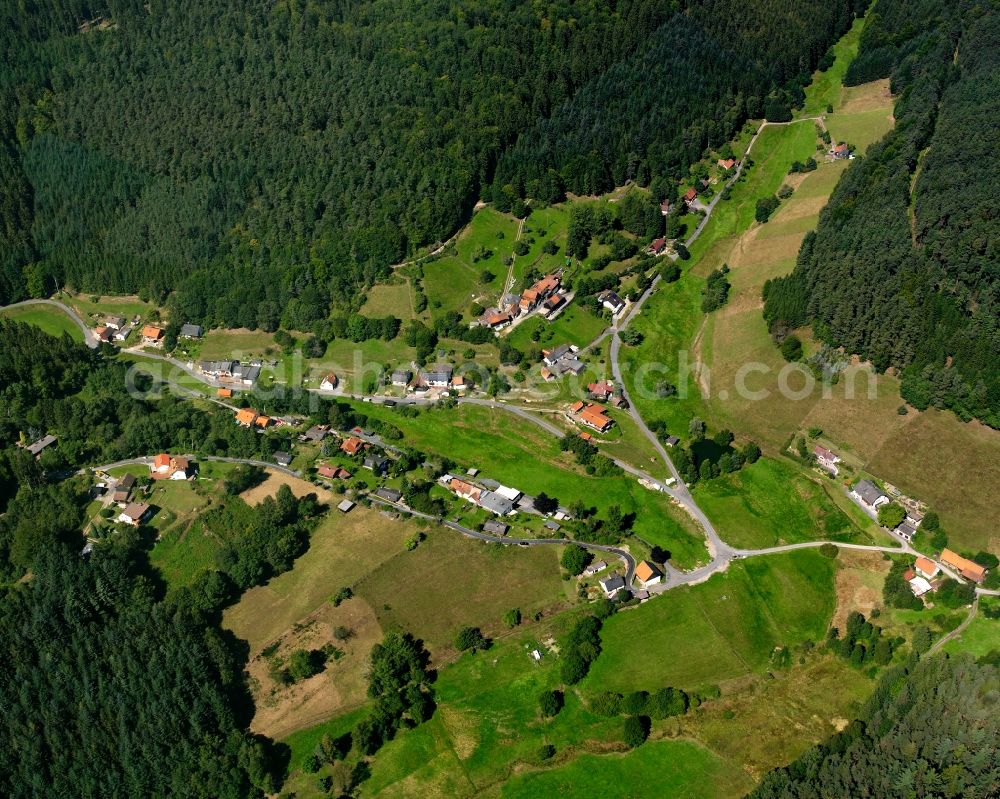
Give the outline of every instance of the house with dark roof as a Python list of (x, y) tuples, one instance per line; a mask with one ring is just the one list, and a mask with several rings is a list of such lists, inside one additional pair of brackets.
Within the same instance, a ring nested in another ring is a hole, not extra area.
[(412, 372), (407, 369), (400, 369), (392, 371), (390, 381), (393, 386), (402, 387), (407, 386), (412, 378)]
[(502, 536), (506, 535), (509, 529), (508, 525), (502, 522), (495, 520), (488, 520), (483, 525), (482, 530), (483, 532), (491, 535)]
[(121, 512), (117, 518), (118, 521), (134, 526), (140, 525), (149, 515), (150, 507), (147, 503), (138, 502), (128, 503), (125, 509)]
[(26, 451), (37, 458), (39, 457), (42, 451), (56, 442), (57, 438), (52, 435), (48, 434), (25, 447)]
[(542, 361), (546, 366), (551, 367), (555, 365), (558, 361), (572, 353), (571, 345), (565, 343), (550, 349), (542, 349)]
[(625, 588), (625, 582), (623, 577), (619, 575), (613, 575), (599, 581), (600, 587), (607, 597), (611, 598), (621, 590)]
[(506, 516), (514, 513), (514, 503), (510, 500), (492, 491), (487, 490), (483, 490), (480, 495), (478, 504), (485, 509), (499, 516)]
[(289, 466), (293, 460), (291, 453), (281, 451), (277, 451), (273, 456), (276, 463), (283, 466)]
[(120, 504), (127, 503), (130, 498), (132, 490), (136, 482), (136, 477), (132, 474), (126, 474), (117, 481), (112, 497), (113, 502)]
[(890, 500), (875, 484), (868, 480), (860, 480), (851, 491), (851, 496), (859, 502), (863, 506), (871, 511), (877, 511), (882, 505), (889, 504)]
[(403, 496), (401, 492), (394, 488), (388, 487), (380, 487), (373, 493), (378, 497), (388, 502), (396, 504), (400, 503)]
[(453, 372), (451, 365), (439, 365), (427, 370), (422, 370), (419, 374), (420, 381), (425, 385), (432, 388), (447, 388), (450, 384)]
[(625, 301), (614, 291), (609, 289), (599, 293), (596, 298), (601, 302), (602, 306), (610, 311), (614, 316), (623, 311), (626, 305)]
[(204, 332), (202, 326), (194, 324), (186, 323), (181, 326), (179, 334), (181, 338), (192, 339), (197, 339), (202, 337)]
[(387, 473), (389, 462), (385, 457), (375, 454), (368, 454), (363, 461), (363, 467), (371, 471), (375, 474), (381, 476)]

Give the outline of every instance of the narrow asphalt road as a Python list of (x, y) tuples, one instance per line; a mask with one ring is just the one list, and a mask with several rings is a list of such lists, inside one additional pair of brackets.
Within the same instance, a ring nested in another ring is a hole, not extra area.
[(978, 611), (980, 595), (977, 593), (973, 601), (967, 616), (960, 625), (933, 644), (927, 653), (927, 657), (933, 655), (939, 651), (950, 641), (960, 636), (963, 632), (975, 618)]
[[(212, 456), (197, 454), (187, 454), (179, 456), (195, 461), (210, 461), (228, 463), (253, 465), (274, 470), (295, 477), (301, 477), (301, 473), (291, 469), (274, 463), (253, 459), (247, 459), (219, 456)], [(149, 456), (125, 459), (112, 463), (85, 467), (79, 470), (76, 474), (84, 474), (89, 471), (104, 471), (130, 465), (150, 465), (154, 459)]]

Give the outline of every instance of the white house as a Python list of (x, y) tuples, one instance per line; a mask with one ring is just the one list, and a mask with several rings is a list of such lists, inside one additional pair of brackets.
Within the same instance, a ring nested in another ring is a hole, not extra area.
[(918, 597), (922, 596), (932, 590), (932, 587), (928, 580), (921, 576), (916, 576), (908, 582), (914, 595)]
[(836, 476), (839, 470), (836, 464), (840, 463), (842, 459), (832, 451), (821, 446), (817, 445), (814, 449), (814, 454), (819, 465)]
[(320, 385), (320, 389), (326, 391), (332, 391), (338, 386), (338, 379), (336, 375), (332, 373), (327, 373), (322, 379)]
[(935, 577), (941, 570), (935, 562), (927, 558), (920, 557), (915, 560), (914, 568), (915, 572), (920, 576), (929, 580)]
[(615, 595), (621, 590), (625, 588), (625, 582), (623, 577), (619, 575), (611, 576), (599, 581), (599, 585), (607, 597), (611, 597)]
[(651, 586), (662, 582), (662, 575), (655, 565), (647, 561), (643, 560), (637, 566), (635, 572), (636, 579), (643, 589), (647, 589)]

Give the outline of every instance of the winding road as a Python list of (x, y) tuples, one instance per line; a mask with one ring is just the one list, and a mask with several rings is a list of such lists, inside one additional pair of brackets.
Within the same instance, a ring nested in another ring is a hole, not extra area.
[(0, 310), (6, 310), (37, 305), (46, 305), (58, 308), (66, 314), (77, 326), (83, 334), (85, 344), (92, 349), (99, 345), (99, 341), (92, 330), (73, 308), (59, 301), (50, 299), (29, 299), (2, 307)]

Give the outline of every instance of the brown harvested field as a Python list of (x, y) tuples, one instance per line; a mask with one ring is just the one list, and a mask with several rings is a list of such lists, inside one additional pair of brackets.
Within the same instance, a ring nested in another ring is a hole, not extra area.
[(576, 586), (562, 581), (559, 566), (560, 547), (516, 547), (488, 544), (467, 539), (449, 530), (430, 528), (427, 537), (415, 550), (386, 561), (372, 571), (355, 587), (355, 594), (371, 604), (384, 630), (404, 629), (425, 640), (436, 662), (455, 654), (452, 645), (456, 633), (463, 626), (480, 626), (486, 635), (496, 635), (505, 631), (500, 617), (510, 608), (519, 607), (525, 620), (538, 611), (546, 611), (566, 603), (566, 586)]
[(838, 556), (838, 565), (835, 584), (837, 603), (831, 625), (841, 631), (845, 629), (847, 618), (851, 612), (858, 611), (868, 618), (873, 608), (882, 604), (881, 590), (885, 575), (889, 571), (890, 562), (884, 559), (881, 553), (841, 549)]
[(309, 550), (296, 560), (294, 568), (270, 581), (267, 585), (253, 588), (244, 593), (239, 603), (225, 611), (223, 625), (250, 643), (251, 656), (256, 654), (322, 605), (341, 587), (355, 585), (371, 571), (405, 550), (405, 541), (418, 529), (411, 523), (388, 519), (379, 512), (359, 506), (346, 516), (333, 510), (312, 533)]
[(835, 115), (840, 116), (865, 112), (882, 109), (892, 110), (893, 100), (890, 90), (890, 79), (881, 79), (857, 86), (847, 86), (842, 89), (841, 100)]
[[(270, 658), (257, 654), (247, 666), (255, 703), (255, 713), (251, 726), (254, 731), (278, 739), (304, 727), (310, 726), (359, 706), (366, 698), (365, 667), (372, 648), (384, 635), (373, 611), (363, 600), (351, 599), (334, 608), (328, 601), (307, 617), (299, 621), (283, 635)], [(336, 646), (343, 654), (335, 659), (331, 658), (321, 673), (291, 686), (281, 686), (269, 677), (269, 668), (273, 657), (286, 663), (295, 649), (318, 650), (329, 644)], [(350, 630), (350, 637), (343, 641), (337, 640), (332, 633), (338, 626)]]
[(266, 497), (274, 496), (282, 485), (288, 485), (295, 497), (303, 497), (310, 493), (315, 494), (320, 501), (329, 502), (333, 496), (331, 492), (304, 479), (271, 469), (267, 469), (267, 479), (260, 484), (243, 492), (240, 496), (247, 504), (256, 505), (263, 501)]
[(891, 482), (903, 491), (926, 501), (938, 512), (952, 544), (973, 551), (984, 548), (1000, 555), (1000, 531), (997, 526), (997, 492), (1000, 485), (1000, 432), (975, 422), (964, 423), (948, 412), (929, 410), (919, 414), (908, 414), (909, 423), (884, 440), (883, 445), (871, 455), (865, 469)]

